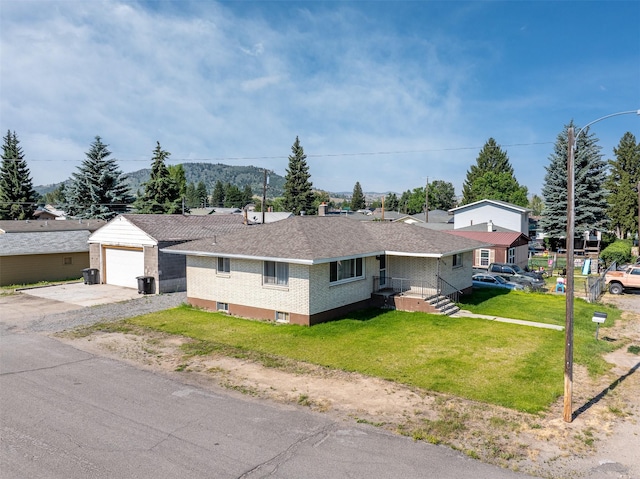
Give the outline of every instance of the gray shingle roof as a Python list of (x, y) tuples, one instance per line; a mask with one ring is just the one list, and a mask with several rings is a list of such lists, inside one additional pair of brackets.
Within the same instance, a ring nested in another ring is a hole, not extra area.
[(83, 230), (94, 231), (105, 225), (107, 221), (92, 219), (89, 220), (86, 219), (82, 220), (27, 220), (23, 221), (7, 220), (0, 220), (0, 234), (5, 233), (17, 233), (54, 231), (70, 231)]
[(308, 263), (320, 263), (339, 258), (366, 256), (391, 252), (422, 256), (438, 256), (471, 250), (484, 245), (483, 243), (401, 223), (371, 222), (360, 222), (341, 217), (298, 216), (274, 223), (257, 226), (216, 238), (214, 243), (212, 238), (203, 239), (167, 248), (163, 251), (219, 256), (265, 258), (293, 260)]
[(158, 241), (186, 241), (228, 233), (245, 227), (243, 215), (169, 215), (143, 214), (124, 214), (123, 217)]
[(0, 256), (9, 256), (62, 253), (85, 252), (89, 251), (88, 239), (91, 232), (87, 230), (81, 230), (79, 231), (45, 231), (37, 233), (30, 232), (22, 233), (13, 233), (0, 235)]

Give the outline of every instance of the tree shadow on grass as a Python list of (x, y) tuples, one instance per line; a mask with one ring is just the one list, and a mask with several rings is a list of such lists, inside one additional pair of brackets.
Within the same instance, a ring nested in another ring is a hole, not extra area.
[(488, 288), (486, 289), (478, 289), (474, 290), (472, 294), (468, 295), (462, 295), (459, 300), (459, 304), (464, 305), (478, 305), (490, 299), (503, 295), (509, 294), (511, 290), (496, 288)]
[(637, 371), (640, 367), (640, 360), (625, 374), (621, 376), (604, 389), (598, 394), (592, 398), (586, 403), (574, 412), (571, 419), (575, 419), (596, 404), (605, 397), (608, 393), (612, 391), (625, 380)]

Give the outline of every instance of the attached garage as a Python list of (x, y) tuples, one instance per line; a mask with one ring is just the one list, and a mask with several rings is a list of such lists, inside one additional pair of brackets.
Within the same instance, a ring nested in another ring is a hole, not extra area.
[(144, 252), (142, 248), (122, 248), (104, 247), (104, 263), (105, 283), (124, 287), (137, 288), (137, 276), (144, 276)]

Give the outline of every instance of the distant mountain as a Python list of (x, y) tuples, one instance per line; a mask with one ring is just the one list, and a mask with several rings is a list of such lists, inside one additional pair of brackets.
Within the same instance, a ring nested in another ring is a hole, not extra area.
[[(254, 195), (261, 196), (263, 187), (264, 175), (263, 169), (253, 166), (234, 166), (221, 164), (199, 163), (182, 163), (188, 184), (192, 182), (197, 185), (200, 181), (204, 182), (208, 192), (211, 193), (217, 180), (235, 185), (242, 190), (249, 183)], [(149, 180), (151, 169), (142, 169), (125, 174), (127, 178), (126, 182), (129, 186), (131, 193), (135, 195), (139, 191), (143, 191), (143, 184)], [(283, 196), (285, 178), (268, 169), (269, 183), (266, 195), (270, 198)], [(63, 183), (67, 185), (71, 182), (67, 180), (56, 184), (35, 186), (34, 188), (38, 194), (43, 195), (56, 189)]]

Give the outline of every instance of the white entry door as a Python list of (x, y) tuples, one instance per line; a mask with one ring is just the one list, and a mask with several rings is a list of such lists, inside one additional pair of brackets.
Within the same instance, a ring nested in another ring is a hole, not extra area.
[(144, 275), (144, 254), (142, 249), (104, 248), (105, 260), (105, 283), (115, 285), (133, 288), (138, 288), (137, 278)]

